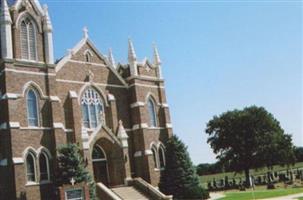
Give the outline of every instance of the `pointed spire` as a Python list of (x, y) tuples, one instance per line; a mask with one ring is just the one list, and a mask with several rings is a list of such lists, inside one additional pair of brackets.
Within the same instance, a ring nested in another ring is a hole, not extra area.
[(48, 10), (48, 6), (47, 5), (43, 5), (43, 10), (45, 15), (44, 16), (44, 31), (49, 31), (51, 32), (53, 28), (52, 25), (49, 14)]
[(133, 44), (130, 38), (128, 41), (128, 59), (130, 63), (136, 61), (136, 55)]
[(161, 65), (161, 61), (158, 51), (157, 47), (154, 43), (154, 63), (155, 65), (160, 66)]
[(127, 139), (128, 137), (128, 136), (123, 125), (123, 124), (122, 120), (119, 120), (119, 124), (117, 137), (120, 139)]
[(83, 36), (86, 40), (89, 36), (88, 33), (88, 28), (85, 26), (83, 29)]
[(1, 0), (1, 23), (6, 23), (4, 24), (8, 23), (11, 24), (12, 22), (10, 14), (9, 9), (7, 2), (7, 0)]
[(111, 47), (109, 50), (109, 53), (108, 58), (111, 65), (111, 66), (115, 68), (116, 66), (114, 57), (112, 51)]
[(121, 142), (123, 148), (128, 148), (128, 136), (124, 128), (123, 123), (120, 119), (119, 121), (119, 124), (117, 136)]

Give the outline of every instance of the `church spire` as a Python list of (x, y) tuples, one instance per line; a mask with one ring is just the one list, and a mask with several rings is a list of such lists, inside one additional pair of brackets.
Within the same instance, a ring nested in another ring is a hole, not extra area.
[(128, 41), (128, 58), (129, 62), (136, 61), (136, 55), (133, 44), (130, 38)]
[(130, 67), (130, 70), (131, 76), (136, 76), (138, 75), (137, 66), (137, 59), (133, 44), (130, 38), (128, 41), (128, 59)]
[(0, 16), (1, 32), (1, 49), (2, 57), (11, 59), (13, 58), (12, 43), (12, 37), (11, 26), (12, 22), (11, 17), (9, 10), (8, 3), (7, 5), (7, 0), (1, 0), (1, 12)]
[(112, 67), (116, 68), (115, 60), (112, 52), (112, 50), (110, 47), (109, 52), (108, 58), (110, 63)]
[(154, 64), (158, 69), (158, 77), (162, 79), (163, 78), (162, 76), (162, 72), (161, 63), (162, 63), (160, 58), (158, 50), (156, 45), (154, 43)]
[(45, 5), (43, 6), (44, 16), (43, 26), (44, 34), (44, 43), (45, 55), (45, 59), (47, 64), (54, 64), (54, 58), (53, 41), (53, 37), (52, 32), (53, 28), (52, 25), (48, 11), (48, 9), (47, 5)]
[(157, 66), (161, 65), (161, 61), (158, 51), (157, 47), (154, 43), (154, 64)]
[(52, 31), (53, 28), (52, 25), (49, 14), (48, 10), (48, 6), (46, 5), (43, 6), (44, 14), (44, 24), (43, 28), (44, 26), (44, 31)]
[(12, 22), (10, 14), (9, 9), (7, 2), (7, 0), (1, 0), (1, 22), (3, 22), (11, 24)]
[(123, 148), (127, 148), (128, 146), (128, 140), (127, 142), (128, 136), (123, 125), (123, 124), (122, 120), (119, 120), (119, 124), (117, 136), (120, 141), (121, 141)]

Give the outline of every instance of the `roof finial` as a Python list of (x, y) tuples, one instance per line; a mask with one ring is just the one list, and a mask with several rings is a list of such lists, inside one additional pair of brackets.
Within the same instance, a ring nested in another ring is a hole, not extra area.
[(156, 44), (152, 45), (154, 46), (154, 64), (158, 66), (161, 65), (161, 61), (158, 51)]
[(115, 68), (116, 66), (114, 57), (112, 51), (111, 47), (109, 50), (109, 56), (108, 54), (109, 61), (111, 65), (111, 66)]
[(128, 58), (129, 62), (137, 61), (136, 60), (136, 55), (133, 44), (130, 38), (129, 37), (128, 44)]
[(87, 39), (89, 37), (88, 34), (88, 28), (85, 26), (83, 29), (84, 38)]
[(12, 22), (10, 14), (9, 9), (7, 2), (7, 0), (1, 0), (1, 22), (3, 23), (7, 23), (11, 24)]

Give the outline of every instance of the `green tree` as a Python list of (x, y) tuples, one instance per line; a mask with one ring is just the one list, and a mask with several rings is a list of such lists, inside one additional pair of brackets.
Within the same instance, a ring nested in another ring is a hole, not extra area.
[(80, 148), (75, 144), (66, 144), (60, 146), (57, 151), (58, 151), (57, 161), (58, 163), (58, 167), (56, 177), (57, 175), (56, 181), (59, 186), (63, 185), (64, 184), (69, 184), (71, 183), (71, 179), (75, 179), (75, 183), (80, 183), (84, 182), (89, 184), (90, 194), (91, 199), (95, 199), (95, 184), (92, 180), (91, 175), (85, 170), (83, 159), (81, 155)]
[(165, 156), (166, 160), (166, 164), (165, 169), (161, 172), (161, 176), (159, 185), (159, 189), (164, 193), (169, 195), (173, 195), (175, 199), (205, 199), (209, 197), (208, 192), (203, 189), (200, 184), (199, 179), (195, 172), (195, 168), (194, 168), (188, 153), (187, 148), (177, 136), (173, 136), (167, 141), (166, 146)]
[(206, 132), (209, 136), (208, 141), (220, 162), (228, 164), (230, 168), (237, 172), (245, 171), (246, 181), (247, 185), (249, 182), (249, 169), (265, 167), (271, 168), (275, 164), (285, 165), (293, 164), (295, 160), (291, 136), (284, 133), (284, 131), (281, 127), (279, 122), (275, 119), (273, 115), (266, 111), (263, 107), (251, 106), (252, 107), (247, 107), (242, 110), (235, 110), (226, 112), (218, 116), (216, 116), (208, 122)]
[(295, 151), (294, 149), (296, 160), (298, 162), (303, 162), (303, 147), (295, 147)]

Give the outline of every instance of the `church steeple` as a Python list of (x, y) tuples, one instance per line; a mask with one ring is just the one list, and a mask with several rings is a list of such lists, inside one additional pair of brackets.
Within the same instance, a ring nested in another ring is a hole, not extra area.
[(137, 59), (133, 44), (130, 38), (128, 41), (128, 61), (130, 66), (130, 70), (131, 76), (136, 76), (138, 75), (137, 66)]
[(6, 58), (11, 59), (13, 58), (12, 43), (12, 35), (11, 26), (12, 22), (10, 14), (8, 5), (6, 0), (1, 0), (1, 9), (0, 20), (1, 28), (0, 26), (1, 36), (1, 52), (2, 58)]
[(112, 50), (110, 47), (109, 52), (108, 58), (110, 63), (113, 68), (116, 68), (115, 60), (112, 52)]
[(52, 31), (53, 29), (51, 21), (49, 16), (48, 9), (47, 5), (44, 5), (43, 10), (44, 10), (43, 27), (44, 35), (44, 39), (45, 57), (46, 63), (50, 64), (54, 64), (53, 39)]
[(158, 51), (157, 47), (154, 43), (154, 61), (153, 61), (155, 66), (158, 68), (158, 76), (159, 78), (163, 78), (162, 75), (162, 73), (161, 62), (162, 64)]

